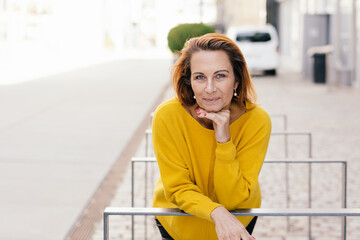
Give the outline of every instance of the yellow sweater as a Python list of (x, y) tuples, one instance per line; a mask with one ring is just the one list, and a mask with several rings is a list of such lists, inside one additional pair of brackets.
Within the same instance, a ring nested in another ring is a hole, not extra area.
[[(221, 205), (230, 210), (241, 208), (258, 208), (261, 204), (261, 196), (258, 178), (266, 153), (271, 131), (271, 121), (267, 113), (260, 107), (250, 103), (246, 103), (247, 112), (230, 124), (231, 141), (221, 144), (216, 141), (214, 130), (210, 130), (203, 127), (186, 111), (177, 99), (173, 98), (160, 105), (155, 112), (153, 123), (153, 142), (161, 176), (156, 185), (154, 192), (153, 207), (164, 207), (179, 208), (184, 211), (195, 216), (158, 216), (157, 218), (172, 237), (176, 240), (206, 240), (217, 239), (215, 228), (210, 216), (211, 211)], [(245, 227), (253, 217), (238, 217)]]

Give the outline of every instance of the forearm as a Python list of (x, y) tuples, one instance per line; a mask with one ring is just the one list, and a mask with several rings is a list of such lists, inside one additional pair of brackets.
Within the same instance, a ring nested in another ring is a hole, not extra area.
[(182, 210), (188, 213), (207, 220), (211, 221), (210, 213), (216, 208), (220, 206), (220, 204), (213, 201), (208, 197), (201, 193), (196, 190), (197, 186), (194, 185), (193, 187), (186, 187), (186, 189), (183, 189), (172, 194), (169, 194), (168, 190), (166, 190), (167, 194), (166, 194), (169, 201), (175, 204)]
[(254, 202), (259, 202), (253, 198), (256, 195), (260, 195), (257, 192), (258, 178), (265, 156), (266, 151), (262, 151), (261, 147), (263, 140), (257, 140), (253, 143), (250, 143), (237, 152), (233, 143), (229, 142), (225, 144), (218, 144), (216, 151), (216, 157), (214, 171), (214, 186), (219, 202), (228, 209), (235, 209), (240, 207), (247, 203)]
[[(235, 209), (240, 201), (248, 197), (248, 185), (244, 178), (239, 162), (236, 158), (236, 149), (231, 139), (229, 142), (222, 144), (217, 144), (215, 165), (214, 170), (214, 185), (217, 196), (220, 203), (224, 205), (228, 209)], [(231, 196), (237, 196), (235, 198)]]
[(251, 182), (247, 181), (244, 177), (242, 173), (238, 163), (234, 162), (235, 163), (224, 165), (226, 164), (218, 164), (215, 169), (214, 176), (214, 186), (219, 202), (220, 203), (230, 210), (234, 209), (239, 208), (240, 204), (246, 201), (251, 196), (253, 187)]
[(250, 240), (254, 240), (255, 238), (250, 235), (247, 231), (243, 224), (233, 215), (226, 209), (221, 206), (216, 208), (211, 212), (211, 218), (213, 221), (215, 225), (216, 232), (220, 240), (227, 239), (237, 239)]

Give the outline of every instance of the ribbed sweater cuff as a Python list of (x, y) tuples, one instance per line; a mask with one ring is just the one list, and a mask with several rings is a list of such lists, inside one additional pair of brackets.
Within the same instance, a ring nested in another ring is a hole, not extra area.
[(220, 204), (215, 202), (210, 202), (212, 203), (208, 203), (210, 204), (202, 209), (207, 209), (205, 210), (207, 211), (202, 214), (200, 214), (204, 216), (206, 220), (212, 221), (211, 216), (211, 212), (216, 208), (223, 205)]

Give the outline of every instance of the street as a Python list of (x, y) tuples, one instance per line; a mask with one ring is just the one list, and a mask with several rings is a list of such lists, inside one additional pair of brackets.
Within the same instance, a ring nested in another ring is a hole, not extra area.
[(169, 82), (169, 68), (171, 60), (167, 59), (146, 60), (135, 59), (115, 61), (91, 66), (77, 70), (19, 84), (0, 86), (0, 190), (1, 194), (0, 203), (1, 220), (0, 239), (15, 240), (34, 239), (55, 240), (64, 239), (66, 235), (109, 170), (147, 113), (153, 106), (157, 97)]

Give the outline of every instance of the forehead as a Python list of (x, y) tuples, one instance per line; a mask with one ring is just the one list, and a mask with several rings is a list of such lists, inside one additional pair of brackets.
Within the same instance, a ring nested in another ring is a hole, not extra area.
[(201, 51), (193, 53), (192, 56), (190, 60), (190, 67), (192, 72), (195, 71), (215, 70), (213, 71), (221, 70), (232, 70), (232, 66), (228, 56), (226, 52), (221, 50), (217, 50), (215, 51)]

